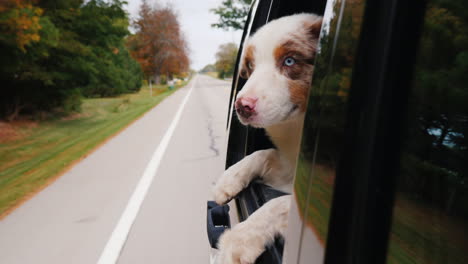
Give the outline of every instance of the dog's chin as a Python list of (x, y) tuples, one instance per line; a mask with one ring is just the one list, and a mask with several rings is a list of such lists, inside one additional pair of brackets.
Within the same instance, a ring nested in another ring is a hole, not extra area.
[(238, 121), (239, 119), (240, 123), (246, 126), (250, 125), (252, 126), (256, 126), (253, 124), (256, 124), (255, 119), (256, 119), (255, 116), (252, 116), (248, 118), (246, 118), (237, 113)]
[(262, 122), (261, 117), (260, 119), (258, 115), (251, 116), (247, 118), (245, 117), (244, 117), (238, 113), (237, 112), (238, 121), (239, 119), (240, 123), (246, 126), (250, 126), (258, 128), (264, 128), (265, 126), (264, 122)]
[(246, 126), (251, 126), (257, 128), (265, 128), (276, 125), (280, 124), (287, 123), (297, 118), (296, 116), (300, 114), (295, 114), (289, 116), (273, 118), (274, 119), (264, 119), (259, 116), (258, 115), (247, 118), (243, 117), (240, 115), (238, 115), (238, 120), (239, 118), (240, 123)]

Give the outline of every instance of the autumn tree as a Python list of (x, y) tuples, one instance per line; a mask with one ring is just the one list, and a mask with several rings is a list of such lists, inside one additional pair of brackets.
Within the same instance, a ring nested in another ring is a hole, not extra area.
[(243, 30), (248, 14), (250, 6), (252, 0), (224, 0), (220, 6), (216, 8), (209, 10), (220, 17), (219, 18), (218, 22), (211, 25), (212, 27), (227, 30), (231, 29), (234, 30)]
[(42, 27), (40, 24), (40, 19), (43, 13), (43, 9), (33, 6), (32, 1), (25, 1), (23, 2), (11, 0), (5, 0), (0, 3), (0, 25), (3, 34), (0, 35), (0, 41), (12, 45), (16, 45), (21, 51), (25, 52), (25, 47), (33, 42), (38, 42), (40, 39), (40, 31)]
[(216, 54), (216, 60), (215, 67), (218, 73), (218, 78), (232, 77), (234, 71), (238, 48), (236, 44), (232, 43), (227, 43), (219, 46), (218, 51)]
[(190, 63), (188, 53), (188, 46), (184, 36), (180, 28), (180, 24), (176, 13), (171, 6), (162, 7), (157, 5), (152, 7), (144, 0), (140, 6), (139, 17), (134, 24), (136, 31), (135, 35), (128, 39), (128, 45), (134, 58), (139, 62), (145, 74), (146, 78), (152, 79), (159, 84), (161, 76), (165, 76), (171, 79), (173, 75), (188, 71)]

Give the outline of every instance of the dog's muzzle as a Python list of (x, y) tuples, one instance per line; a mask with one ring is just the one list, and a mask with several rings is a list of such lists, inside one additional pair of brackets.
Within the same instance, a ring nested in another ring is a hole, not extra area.
[(256, 103), (258, 99), (257, 98), (245, 97), (241, 97), (236, 100), (235, 107), (238, 114), (242, 117), (246, 119), (247, 119), (254, 115), (255, 113), (255, 109)]

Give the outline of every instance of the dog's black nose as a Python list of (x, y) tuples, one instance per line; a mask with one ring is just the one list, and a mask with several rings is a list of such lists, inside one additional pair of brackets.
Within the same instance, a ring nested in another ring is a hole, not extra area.
[(237, 113), (241, 116), (245, 118), (249, 118), (251, 116), (255, 113), (255, 109), (256, 103), (258, 99), (249, 97), (241, 97), (236, 100), (236, 104), (235, 105)]

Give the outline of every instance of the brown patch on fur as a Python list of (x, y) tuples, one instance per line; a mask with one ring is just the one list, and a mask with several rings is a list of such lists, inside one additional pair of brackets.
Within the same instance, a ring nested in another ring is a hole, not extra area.
[[(245, 50), (245, 54), (241, 67), (240, 74), (239, 74), (241, 78), (247, 79), (250, 77), (254, 69), (255, 65), (254, 57), (255, 47), (252, 45), (248, 45)], [(250, 68), (249, 66), (250, 64)]]
[[(276, 61), (276, 65), (280, 72), (289, 79), (288, 84), (291, 102), (299, 107), (300, 111), (305, 112), (308, 93), (311, 82), (314, 67), (313, 64), (315, 53), (316, 42), (311, 43), (302, 37), (301, 41), (293, 40), (289, 40), (278, 46), (274, 51), (274, 56)], [(295, 64), (288, 66), (284, 65), (284, 60), (289, 57), (293, 58), (295, 60)]]
[(311, 22), (309, 21), (304, 22), (304, 26), (306, 29), (309, 36), (312, 40), (316, 40), (319, 38), (323, 19), (321, 18), (319, 19)]
[[(313, 65), (315, 56), (316, 48), (316, 42), (311, 42), (303, 37), (291, 36), (291, 39), (286, 41), (275, 48), (274, 53), (274, 57), (276, 62), (276, 66), (280, 72), (290, 79), (294, 80), (298, 79), (309, 78), (311, 77), (304, 77), (304, 73), (308, 72), (308, 68)], [(285, 66), (284, 61), (288, 58), (292, 58), (295, 60), (295, 64), (291, 66)]]
[(311, 83), (309, 80), (308, 82), (302, 81), (292, 81), (292, 80), (288, 82), (288, 86), (290, 94), (290, 98), (292, 103), (298, 106), (301, 112), (305, 112), (309, 88)]
[[(299, 107), (300, 111), (305, 111), (308, 93), (312, 80), (312, 75), (314, 68), (314, 61), (317, 48), (317, 44), (321, 29), (322, 19), (320, 19), (313, 21), (308, 21), (304, 22), (303, 27), (296, 32), (290, 35), (287, 40), (276, 47), (273, 54), (275, 59), (278, 70), (289, 79), (288, 84), (291, 102)], [(294, 65), (288, 66), (284, 63), (287, 58), (293, 58), (295, 61)]]

